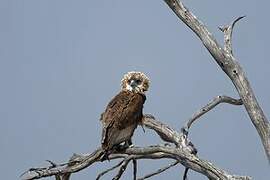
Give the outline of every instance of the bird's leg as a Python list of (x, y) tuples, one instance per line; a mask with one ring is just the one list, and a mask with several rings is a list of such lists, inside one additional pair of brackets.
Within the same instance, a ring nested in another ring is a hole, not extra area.
[(115, 150), (119, 151), (123, 151), (128, 148), (133, 146), (131, 139), (124, 141), (124, 144), (122, 143), (116, 146), (115, 149)]
[(123, 147), (126, 149), (130, 147), (133, 147), (134, 146), (131, 139), (130, 139), (126, 141), (125, 140)]

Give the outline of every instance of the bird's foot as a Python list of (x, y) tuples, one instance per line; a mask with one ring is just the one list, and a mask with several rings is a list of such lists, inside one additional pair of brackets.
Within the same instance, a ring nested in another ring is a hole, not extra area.
[(127, 148), (134, 147), (134, 146), (131, 141), (132, 140), (127, 140), (129, 141), (125, 141), (125, 142), (120, 144), (116, 146), (116, 150), (119, 151), (123, 151), (127, 149)]

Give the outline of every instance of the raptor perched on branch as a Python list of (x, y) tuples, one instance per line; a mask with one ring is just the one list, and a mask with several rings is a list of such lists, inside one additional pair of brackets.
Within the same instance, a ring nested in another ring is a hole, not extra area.
[(145, 94), (149, 87), (149, 80), (147, 76), (141, 72), (136, 72), (132, 71), (125, 74), (121, 82), (121, 90), (109, 103), (105, 111), (101, 116), (101, 120), (103, 128), (102, 131), (102, 140), (101, 144), (106, 156), (114, 149), (119, 145), (124, 142), (124, 147), (127, 147), (131, 145), (131, 138), (138, 124), (140, 124), (143, 114), (143, 105), (146, 99)]

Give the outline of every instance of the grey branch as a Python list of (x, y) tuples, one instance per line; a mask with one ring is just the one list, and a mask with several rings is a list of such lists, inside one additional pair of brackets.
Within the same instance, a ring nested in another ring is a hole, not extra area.
[(186, 124), (185, 129), (186, 130), (190, 129), (191, 126), (195, 120), (196, 120), (206, 113), (211, 110), (216, 106), (221, 103), (226, 103), (234, 105), (242, 105), (243, 103), (241, 99), (236, 99), (226, 96), (217, 96), (206, 105), (202, 108), (193, 114), (191, 118), (190, 118)]
[(156, 121), (154, 117), (155, 116), (153, 116), (149, 114), (145, 114), (142, 121), (143, 121), (143, 124), (148, 128), (153, 130), (159, 135), (161, 139), (167, 142), (173, 143), (177, 146), (179, 146), (180, 142), (182, 138), (178, 132), (160, 121)]
[(98, 180), (104, 175), (115, 169), (123, 164), (124, 160), (121, 161), (114, 166), (110, 168), (107, 169), (99, 174), (98, 175), (96, 179), (97, 180)]
[(137, 160), (135, 159), (132, 160), (133, 164), (133, 179), (136, 180), (137, 178)]
[[(236, 19), (232, 24), (223, 30), (225, 38), (225, 48), (221, 47), (203, 23), (202, 23), (185, 7), (181, 1), (177, 0), (164, 0), (174, 12), (199, 38), (218, 64), (233, 82), (239, 94), (241, 101), (226, 97), (224, 98), (218, 99), (207, 105), (205, 111), (208, 111), (223, 101), (229, 103), (237, 105), (243, 103), (247, 111), (252, 122), (261, 138), (264, 148), (269, 160), (270, 160), (270, 127), (269, 123), (257, 101), (247, 78), (240, 65), (236, 60), (232, 53), (232, 44), (231, 42), (233, 26), (240, 18)], [(150, 115), (145, 115), (142, 122), (142, 126), (144, 125), (148, 128), (154, 130), (160, 137), (164, 141), (175, 144), (175, 146), (170, 144), (165, 146), (160, 145), (144, 147), (132, 147), (120, 152), (114, 152), (108, 156), (109, 159), (119, 159), (124, 160), (119, 165), (107, 170), (108, 172), (120, 166), (120, 169), (114, 179), (120, 179), (128, 164), (131, 160), (148, 159), (160, 159), (164, 158), (169, 159), (173, 159), (180, 163), (187, 168), (191, 169), (204, 175), (210, 179), (231, 180), (248, 180), (252, 178), (244, 176), (231, 175), (227, 172), (217, 167), (208, 161), (200, 159), (196, 154), (197, 150), (190, 141), (185, 133), (179, 133), (165, 124), (160, 122)], [(45, 177), (54, 176), (58, 180), (69, 180), (72, 173), (80, 171), (102, 160), (103, 150), (99, 148), (90, 154), (81, 155), (75, 154), (70, 158), (69, 162), (58, 165), (52, 162), (50, 167), (32, 168), (22, 175), (22, 178), (26, 180), (39, 179)], [(193, 121), (205, 113), (206, 112), (198, 112), (188, 124), (189, 128)], [(134, 174), (136, 174), (137, 169), (134, 164)]]
[[(211, 179), (230, 180), (240, 179), (243, 180), (248, 180), (252, 178), (245, 176), (239, 176), (231, 175), (227, 172), (213, 165), (213, 164), (194, 155), (194, 146), (190, 147), (190, 141), (186, 139), (184, 135), (174, 130), (165, 124), (160, 122), (150, 115), (146, 115), (144, 118), (143, 123), (146, 127), (154, 130), (159, 135), (170, 142), (173, 142), (177, 144), (177, 146), (169, 145), (164, 146), (160, 145), (144, 147), (132, 147), (120, 152), (115, 152), (109, 155), (108, 159), (124, 159), (124, 161), (120, 163), (121, 167), (115, 179), (121, 176), (124, 171), (130, 160), (149, 159), (163, 159), (163, 158), (176, 160), (180, 163), (186, 167), (205, 175), (206, 176)], [(69, 163), (64, 163), (60, 165), (56, 166), (52, 166), (39, 168), (32, 168), (24, 174), (22, 178), (26, 180), (38, 179), (43, 177), (54, 176), (63, 177), (79, 171), (84, 169), (92, 165), (97, 162), (100, 162), (102, 158), (103, 152), (102, 148), (99, 148), (90, 154), (81, 155), (75, 154), (70, 158)]]
[[(229, 38), (228, 43), (225, 43), (225, 48), (219, 45), (216, 40), (204, 24), (195, 17), (192, 12), (187, 9), (180, 0), (164, 0), (167, 4), (177, 16), (180, 19), (198, 36), (204, 45), (217, 63), (221, 68), (228, 76), (231, 80), (236, 88), (241, 99), (251, 120), (257, 131), (260, 136), (264, 149), (270, 163), (270, 127), (269, 122), (263, 112), (257, 100), (249, 82), (242, 68), (238, 62), (232, 54), (231, 45), (231, 35), (233, 27), (236, 21), (232, 23), (230, 31), (226, 31), (225, 36)], [(239, 20), (240, 18), (236, 19)]]
[(232, 36), (234, 25), (240, 20), (246, 16), (242, 16), (237, 18), (231, 23), (232, 24), (223, 27), (219, 27), (219, 28), (224, 34), (224, 50), (228, 53), (232, 55), (233, 55), (232, 46)]
[(136, 179), (138, 180), (142, 180), (147, 179), (154, 176), (159, 174), (171, 168), (172, 167), (176, 166), (176, 165), (180, 163), (177, 161), (175, 161), (175, 162), (168, 165), (164, 167), (159, 169), (156, 171), (152, 173), (148, 174), (141, 178)]
[(128, 156), (123, 162), (120, 168), (119, 169), (118, 173), (117, 174), (112, 180), (119, 180), (126, 169), (128, 164), (129, 164), (129, 163), (133, 158), (132, 154), (131, 156)]

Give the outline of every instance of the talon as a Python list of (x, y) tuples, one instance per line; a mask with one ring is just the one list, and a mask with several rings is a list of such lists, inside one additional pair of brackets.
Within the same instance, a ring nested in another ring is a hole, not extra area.
[(130, 148), (134, 147), (134, 144), (130, 144), (132, 145), (129, 145), (129, 149)]

